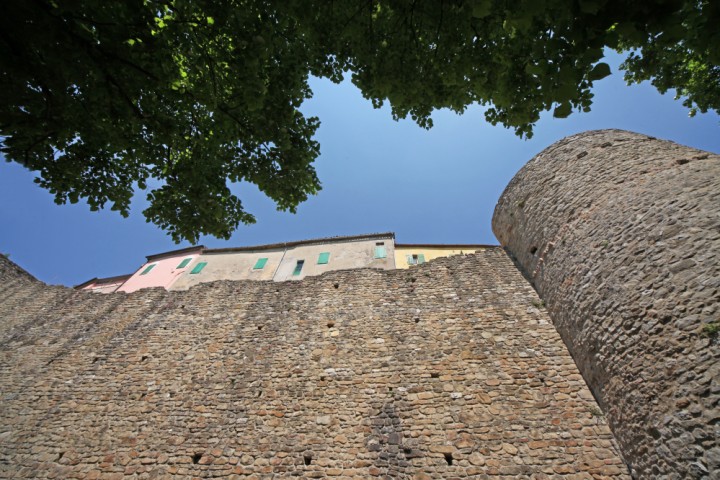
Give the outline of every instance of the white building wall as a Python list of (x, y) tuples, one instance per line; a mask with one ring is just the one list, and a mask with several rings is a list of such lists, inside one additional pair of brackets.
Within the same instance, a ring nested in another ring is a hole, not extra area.
[[(318, 244), (299, 245), (288, 249), (274, 278), (274, 281), (299, 280), (307, 276), (319, 275), (327, 271), (363, 268), (394, 269), (394, 242), (392, 238), (376, 238), (363, 240), (354, 240), (339, 242), (330, 242)], [(385, 258), (375, 258), (375, 250), (376, 246), (385, 247)], [(329, 253), (328, 264), (319, 264), (318, 259), (322, 253)], [(303, 268), (298, 276), (293, 274), (299, 260), (304, 260)]]
[[(169, 290), (185, 290), (196, 284), (220, 280), (272, 280), (274, 274), (279, 265), (285, 249), (267, 250), (243, 251), (219, 253), (203, 253), (195, 263), (206, 262), (206, 266), (197, 274), (191, 274), (192, 268), (187, 271), (174, 282)], [(262, 258), (268, 258), (262, 269), (255, 269), (256, 262)]]

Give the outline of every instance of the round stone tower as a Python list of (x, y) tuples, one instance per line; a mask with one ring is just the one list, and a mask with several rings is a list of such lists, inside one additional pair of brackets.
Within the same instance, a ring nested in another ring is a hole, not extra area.
[(500, 198), (493, 217), (493, 231), (541, 296), (556, 326), (607, 417), (634, 475), (647, 478), (720, 478), (720, 180), (720, 156), (639, 134), (614, 129), (581, 133), (559, 141), (536, 156), (514, 177)]

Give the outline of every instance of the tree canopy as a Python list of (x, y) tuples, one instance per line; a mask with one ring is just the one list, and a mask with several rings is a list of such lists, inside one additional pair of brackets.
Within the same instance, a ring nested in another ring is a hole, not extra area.
[(229, 188), (233, 182), (246, 181), (255, 184), (282, 209), (290, 211), (321, 187), (312, 164), (320, 149), (313, 136), (320, 123), (317, 118), (306, 118), (298, 108), (312, 94), (307, 83), (310, 75), (341, 81), (346, 74), (376, 108), (388, 101), (395, 119), (410, 117), (423, 127), (431, 127), (431, 112), (442, 107), (461, 113), (471, 104), (487, 105), (486, 119), (528, 137), (543, 110), (562, 118), (592, 105), (592, 83), (612, 73), (602, 60), (605, 48), (631, 52), (623, 66), (628, 82), (651, 81), (661, 93), (674, 88), (692, 112), (720, 109), (720, 2), (680, 0), (454, 0), (274, 0), (125, 0), (117, 3), (98, 0), (9, 0), (0, 19), (0, 133), (5, 157), (39, 173), (36, 182), (54, 194), (57, 203), (87, 201), (92, 211), (107, 206), (127, 217), (134, 190), (148, 190), (149, 207), (143, 212), (147, 219), (169, 232), (174, 240), (196, 241), (202, 233), (227, 239), (240, 223), (255, 222)]

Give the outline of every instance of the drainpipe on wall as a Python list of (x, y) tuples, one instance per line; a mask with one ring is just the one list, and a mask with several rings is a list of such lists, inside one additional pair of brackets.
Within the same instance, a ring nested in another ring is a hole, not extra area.
[(272, 281), (275, 281), (275, 277), (279, 269), (283, 262), (285, 255), (287, 251), (287, 247), (285, 245), (283, 254), (281, 260), (275, 270), (272, 277)]

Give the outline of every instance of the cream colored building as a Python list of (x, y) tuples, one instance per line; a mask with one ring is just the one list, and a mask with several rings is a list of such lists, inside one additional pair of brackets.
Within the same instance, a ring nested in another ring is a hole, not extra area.
[(190, 271), (179, 277), (168, 289), (173, 290), (182, 290), (197, 284), (217, 280), (271, 280), (276, 281), (299, 280), (308, 276), (319, 275), (327, 271), (364, 268), (394, 269), (394, 233), (334, 237), (261, 246), (214, 249), (204, 249), (195, 264), (205, 263), (200, 272), (192, 273), (193, 264), (189, 265)]
[(272, 280), (275, 271), (279, 265), (283, 255), (283, 248), (271, 248), (264, 249), (256, 247), (246, 249), (242, 248), (212, 249), (206, 249), (198, 258), (190, 271), (180, 277), (170, 286), (169, 290), (184, 290), (194, 285), (217, 280)]

